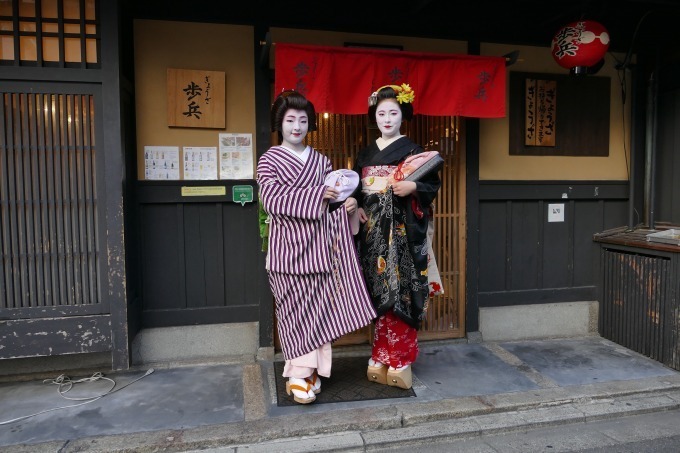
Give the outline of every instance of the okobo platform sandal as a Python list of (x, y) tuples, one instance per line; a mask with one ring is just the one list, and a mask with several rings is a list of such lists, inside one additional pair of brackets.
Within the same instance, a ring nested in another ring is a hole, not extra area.
[(388, 367), (382, 363), (373, 361), (369, 361), (369, 364), (367, 370), (367, 376), (368, 380), (380, 384), (387, 385), (387, 371)]
[(387, 383), (389, 386), (393, 386), (405, 389), (410, 389), (412, 386), (412, 375), (411, 366), (407, 364), (407, 366), (397, 369), (390, 367), (387, 373)]

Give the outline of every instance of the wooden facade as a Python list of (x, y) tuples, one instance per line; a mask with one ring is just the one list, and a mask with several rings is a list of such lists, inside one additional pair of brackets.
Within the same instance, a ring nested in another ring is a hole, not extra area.
[(680, 63), (671, 66), (664, 72), (660, 82), (658, 140), (658, 188), (656, 192), (656, 198), (657, 220), (675, 225), (680, 225), (680, 179), (676, 176), (680, 174), (680, 155), (678, 151), (680, 147), (680, 129), (676, 126), (680, 115)]
[[(628, 184), (606, 181), (595, 182), (581, 181), (533, 181), (529, 182), (485, 181), (480, 185), (479, 206), (479, 250), (482, 257), (479, 268), (479, 307), (539, 303), (597, 300), (599, 248), (592, 240), (593, 234), (625, 223), (627, 208)], [(564, 204), (564, 222), (549, 222), (547, 209), (550, 203)]]
[[(141, 265), (142, 326), (147, 327), (160, 327), (231, 322), (253, 322), (259, 319), (259, 295), (261, 288), (253, 277), (262, 271), (263, 255), (261, 251), (257, 215), (257, 200), (242, 206), (232, 201), (234, 181), (222, 182), (227, 196), (182, 197), (180, 189), (184, 186), (216, 186), (214, 181), (190, 181), (168, 182), (145, 181), (138, 184), (138, 220), (139, 254), (135, 257)], [(256, 188), (255, 181), (237, 181), (238, 185), (251, 184)]]
[[(81, 2), (80, 19), (66, 19), (59, 10), (27, 10), (25, 21), (54, 23), (56, 31), (43, 33), (46, 28), (36, 27), (36, 50), (27, 52), (14, 40), (17, 58), (0, 66), (2, 107), (0, 132), (2, 273), (0, 312), (0, 359), (83, 353), (110, 352), (112, 369), (123, 369), (129, 366), (128, 307), (124, 231), (125, 161), (132, 149), (126, 148), (126, 139), (134, 135), (134, 127), (126, 130), (123, 116), (133, 115), (124, 105), (130, 94), (130, 73), (122, 69), (121, 30), (132, 19), (121, 16), (120, 3), (115, 2)], [(66, 27), (80, 24), (80, 47), (68, 48), (63, 44), (72, 37)], [(62, 43), (55, 57), (45, 45), (50, 38)]]
[[(38, 45), (34, 61), (3, 61), (0, 70), (0, 237), (3, 255), (0, 261), (0, 360), (51, 355), (110, 352), (112, 369), (126, 369), (130, 363), (130, 342), (141, 328), (229, 322), (259, 322), (260, 346), (274, 345), (273, 310), (257, 229), (256, 204), (238, 205), (223, 197), (181, 198), (181, 183), (138, 182), (132, 28), (136, 8), (128, 1), (96, 1), (96, 20), (82, 18), (82, 26), (98, 26), (96, 32), (83, 34), (80, 62), (44, 59)], [(646, 93), (641, 88), (631, 94), (635, 153), (631, 160), (631, 181), (537, 181), (480, 180), (480, 119), (432, 118), (413, 122), (408, 134), (427, 147), (443, 151), (448, 163), (443, 175), (446, 189), (437, 201), (437, 258), (447, 283), (446, 294), (434, 302), (424, 333), (430, 338), (459, 337), (479, 329), (479, 307), (487, 307), (598, 299), (602, 267), (598, 246), (592, 242), (592, 234), (625, 224), (631, 212), (640, 212), (641, 175), (646, 171), (639, 147), (644, 143)], [(678, 168), (678, 86), (671, 83), (663, 86), (659, 112), (659, 140), (657, 192), (659, 222), (680, 223), (677, 178), (672, 178)], [(257, 156), (265, 152), (273, 139), (268, 129), (272, 81), (268, 58), (261, 45), (270, 24), (252, 21)], [(338, 166), (349, 167), (358, 148), (369, 139), (370, 131), (357, 132), (365, 120), (345, 118), (345, 122), (358, 121), (347, 135), (328, 134), (329, 143), (347, 145), (337, 149), (321, 145)], [(565, 222), (554, 223), (547, 220), (547, 204), (564, 203)], [(36, 31), (36, 38), (68, 39), (63, 29), (54, 36)], [(468, 54), (480, 54), (480, 41), (468, 41)], [(663, 73), (672, 80), (678, 69), (671, 65)], [(160, 11), (151, 18), (167, 18)], [(91, 60), (92, 44), (98, 58)], [(231, 182), (222, 182), (230, 194)], [(594, 90), (599, 94), (608, 80)], [(22, 55), (18, 42), (13, 52)]]

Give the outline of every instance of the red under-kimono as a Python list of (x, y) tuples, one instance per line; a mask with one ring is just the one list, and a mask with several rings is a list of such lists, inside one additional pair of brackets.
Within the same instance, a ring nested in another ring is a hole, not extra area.
[(330, 160), (312, 149), (306, 162), (281, 147), (273, 147), (260, 157), (257, 168), (257, 176), (262, 204), (270, 219), (267, 264), (271, 288), (275, 298), (278, 333), (285, 359), (290, 360), (305, 354), (339, 337), (369, 324), (376, 316), (361, 273), (346, 211), (343, 206), (330, 212), (323, 198), (326, 189), (324, 178), (332, 169)]

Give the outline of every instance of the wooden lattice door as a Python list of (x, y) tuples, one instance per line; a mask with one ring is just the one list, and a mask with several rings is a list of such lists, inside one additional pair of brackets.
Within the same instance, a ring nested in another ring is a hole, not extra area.
[(0, 321), (0, 358), (111, 351), (111, 326), (109, 300), (102, 282), (108, 271), (106, 256), (101, 253), (106, 248), (101, 226), (105, 220), (100, 197), (104, 182), (104, 161), (95, 139), (98, 123), (95, 112), (100, 111), (98, 87), (50, 84), (17, 83), (5, 83), (0, 91), (0, 246), (3, 255), (0, 261)]
[[(435, 233), (433, 247), (444, 286), (444, 294), (431, 300), (428, 310), (427, 319), (419, 333), (420, 340), (464, 337), (465, 313), (465, 171), (464, 153), (460, 152), (460, 119), (455, 117), (432, 117), (417, 115), (409, 122), (404, 124), (402, 132), (427, 149), (439, 151), (446, 162), (440, 174), (442, 187), (435, 202)], [(318, 129), (308, 135), (308, 143), (331, 159), (334, 168), (352, 168), (359, 150), (376, 138), (378, 133), (377, 128), (368, 124), (367, 115), (319, 114), (317, 120)], [(343, 337), (336, 344), (357, 344), (370, 343), (372, 339), (371, 327), (366, 327)]]

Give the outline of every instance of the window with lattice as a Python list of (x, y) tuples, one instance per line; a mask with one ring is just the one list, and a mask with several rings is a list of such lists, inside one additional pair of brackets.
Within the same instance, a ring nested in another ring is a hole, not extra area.
[(0, 0), (0, 65), (54, 67), (100, 68), (100, 30), (98, 18), (98, 5), (96, 0)]

